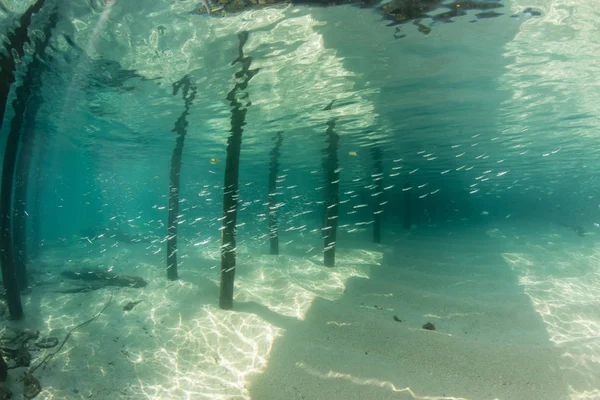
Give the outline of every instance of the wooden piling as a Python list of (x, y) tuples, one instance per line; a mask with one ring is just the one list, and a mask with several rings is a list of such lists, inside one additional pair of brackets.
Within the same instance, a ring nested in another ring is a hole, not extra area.
[(339, 207), (339, 164), (338, 160), (339, 136), (335, 131), (336, 119), (332, 118), (327, 123), (326, 137), (327, 147), (325, 151), (325, 158), (324, 162), (325, 172), (325, 195), (324, 210), (325, 218), (323, 231), (324, 249), (324, 265), (328, 267), (335, 267), (335, 257)]
[(169, 201), (167, 228), (167, 278), (170, 280), (178, 280), (177, 247), (179, 206), (180, 178), (183, 148), (188, 124), (187, 117), (197, 92), (196, 86), (192, 84), (188, 75), (173, 84), (173, 95), (176, 95), (181, 88), (185, 105), (183, 111), (176, 122), (172, 132), (176, 133), (175, 147), (172, 154), (170, 168), (169, 192), (168, 203)]
[(238, 34), (238, 57), (231, 64), (241, 64), (241, 70), (235, 73), (236, 83), (227, 96), (231, 109), (231, 130), (228, 138), (227, 155), (225, 167), (223, 207), (223, 224), (221, 232), (221, 275), (219, 305), (221, 309), (228, 310), (233, 307), (233, 298), (236, 262), (236, 234), (237, 212), (239, 196), (239, 189), (238, 185), (239, 175), (240, 155), (243, 130), (247, 109), (251, 104), (247, 92), (239, 96), (237, 92), (246, 90), (249, 82), (258, 71), (250, 69), (252, 58), (244, 55), (243, 48), (247, 41), (249, 34), (246, 30)]
[[(43, 41), (39, 41), (34, 44), (36, 53), (33, 61), (28, 64), (22, 83), (15, 91), (15, 97), (13, 104), (14, 114), (6, 140), (5, 150), (2, 165), (0, 189), (0, 259), (3, 281), (5, 288), (9, 312), (11, 319), (18, 319), (24, 314), (19, 291), (19, 283), (16, 270), (12, 231), (12, 202), (13, 188), (18, 151), (25, 112), (35, 75), (39, 73), (36, 60), (42, 55), (49, 41), (49, 32), (56, 24), (58, 16), (55, 8), (49, 19), (48, 30), (47, 34)], [(39, 11), (44, 4), (46, 0), (39, 0), (21, 16), (18, 26), (12, 31), (7, 32), (7, 52), (0, 52), (0, 129), (2, 125), (10, 87), (15, 81), (15, 73), (16, 65), (15, 54), (22, 59), (25, 55), (24, 50), (25, 44), (30, 42), (27, 32), (33, 14)], [(26, 274), (26, 270), (19, 273)]]
[(274, 148), (271, 150), (270, 155), (269, 178), (268, 183), (269, 231), (270, 245), (270, 254), (275, 255), (279, 255), (279, 240), (278, 221), (277, 202), (276, 183), (279, 165), (280, 149), (283, 139), (283, 134), (280, 130), (274, 138), (275, 142)]

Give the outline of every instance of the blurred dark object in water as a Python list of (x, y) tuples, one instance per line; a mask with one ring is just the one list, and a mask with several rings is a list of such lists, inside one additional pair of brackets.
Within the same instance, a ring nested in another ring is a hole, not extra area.
[(130, 311), (138, 304), (142, 302), (142, 300), (137, 300), (139, 301), (131, 301), (126, 304), (125, 305), (123, 308), (124, 311)]
[(487, 11), (489, 12), (484, 12), (476, 14), (475, 16), (479, 19), (493, 18), (501, 16), (503, 14), (495, 12), (496, 11)]
[[(36, 340), (39, 336), (39, 331), (35, 331), (24, 329), (7, 328), (2, 331), (2, 335), (0, 338), (0, 346), (3, 359), (0, 364), (4, 363), (7, 370), (20, 367), (26, 367), (30, 366), (32, 358), (29, 348), (28, 343), (31, 340)], [(0, 370), (0, 379), (2, 374)]]
[(37, 340), (39, 336), (39, 331), (33, 331), (28, 329), (24, 329), (12, 328), (8, 327), (2, 330), (2, 334), (0, 338), (0, 346), (5, 355), (10, 354), (16, 355), (19, 350), (24, 347), (29, 340)]
[(526, 8), (523, 12), (523, 14), (528, 14), (533, 17), (534, 16), (541, 16), (541, 12), (536, 10), (534, 10), (531, 8)]
[(28, 367), (30, 366), (32, 357), (28, 349), (24, 347), (18, 350), (15, 357), (16, 365), (16, 366), (21, 367)]
[(575, 225), (562, 222), (559, 222), (559, 225), (570, 229), (578, 235), (578, 236), (583, 237), (587, 235), (587, 231), (579, 225)]
[(0, 400), (6, 400), (11, 398), (12, 396), (12, 392), (6, 388), (2, 387), (0, 387)]
[(143, 288), (147, 286), (147, 282), (141, 277), (117, 274), (96, 268), (84, 268), (77, 271), (62, 271), (61, 276), (69, 279), (88, 282), (89, 284), (84, 287), (82, 287), (60, 291), (63, 293), (71, 293), (87, 291), (100, 289), (107, 286), (112, 286), (138, 288)]
[(8, 374), (8, 366), (1, 353), (0, 354), (0, 382), (2, 382), (6, 381)]
[(23, 396), (28, 399), (32, 399), (36, 397), (41, 391), (41, 386), (39, 382), (31, 373), (27, 373), (23, 379)]
[(54, 347), (58, 345), (58, 338), (54, 337), (45, 337), (35, 342), (35, 345), (40, 348), (46, 349)]

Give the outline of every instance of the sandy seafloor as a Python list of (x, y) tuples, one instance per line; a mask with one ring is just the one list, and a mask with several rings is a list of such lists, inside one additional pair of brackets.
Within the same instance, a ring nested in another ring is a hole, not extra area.
[[(63, 339), (68, 330), (98, 313), (112, 296), (112, 303), (98, 319), (74, 332), (60, 352), (34, 373), (44, 389), (37, 399), (332, 399), (600, 399), (600, 236), (592, 232), (582, 237), (565, 227), (535, 223), (518, 225), (508, 222), (475, 227), (417, 227), (409, 231), (383, 237), (387, 243), (376, 246), (349, 234), (340, 234), (337, 268), (323, 268), (319, 253), (309, 249), (320, 242), (317, 237), (282, 245), (280, 257), (265, 255), (266, 247), (254, 251), (240, 244), (234, 312), (218, 310), (218, 242), (181, 248), (180, 281), (167, 281), (163, 270), (164, 250), (154, 255), (146, 244), (110, 244), (103, 252), (78, 240), (67, 240), (63, 246), (48, 246), (35, 262), (38, 285), (24, 299), (26, 318), (9, 326), (31, 328)], [(69, 287), (59, 271), (87, 266), (113, 267), (113, 271), (141, 276), (150, 281), (146, 289), (103, 289), (87, 293), (60, 294), (55, 291)], [(11, 370), (8, 386), (20, 399), (19, 369)], [(143, 300), (132, 311), (123, 311), (123, 305), (132, 300)], [(426, 321), (435, 324), (436, 332), (420, 329)], [(34, 351), (34, 366), (47, 350)]]

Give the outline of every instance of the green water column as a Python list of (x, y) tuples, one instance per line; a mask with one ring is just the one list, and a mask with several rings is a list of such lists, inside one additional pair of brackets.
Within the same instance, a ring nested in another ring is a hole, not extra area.
[(246, 30), (238, 34), (239, 43), (238, 50), (238, 57), (231, 64), (241, 64), (242, 69), (234, 74), (236, 83), (226, 97), (231, 107), (231, 130), (228, 138), (227, 155), (225, 167), (223, 205), (223, 224), (221, 232), (221, 275), (219, 304), (221, 309), (230, 310), (233, 306), (233, 297), (236, 261), (236, 233), (237, 213), (239, 194), (238, 181), (243, 127), (246, 123), (245, 120), (247, 109), (251, 104), (248, 93), (239, 91), (245, 91), (251, 78), (258, 73), (258, 69), (250, 70), (252, 58), (244, 55), (243, 48), (247, 41), (249, 34)]
[(181, 88), (184, 101), (184, 110), (177, 120), (172, 131), (177, 135), (172, 155), (170, 169), (169, 192), (168, 201), (169, 205), (168, 210), (167, 233), (167, 277), (170, 281), (178, 279), (177, 260), (177, 231), (179, 210), (180, 176), (184, 143), (188, 125), (187, 116), (197, 93), (197, 87), (192, 84), (188, 75), (173, 84), (173, 95), (177, 95)]
[(30, 178), (32, 195), (30, 199), (31, 203), (30, 207), (30, 229), (28, 253), (29, 257), (34, 258), (38, 256), (43, 245), (43, 240), (41, 235), (43, 203), (43, 194), (46, 189), (46, 178), (43, 173), (43, 168), (47, 164), (50, 153), (48, 149), (51, 141), (51, 133), (45, 130), (36, 132), (35, 144), (35, 155), (32, 157), (35, 161), (34, 166), (30, 167), (29, 173), (32, 174)]
[(30, 193), (27, 203), (29, 228), (28, 233), (27, 259), (38, 257), (43, 247), (42, 228), (43, 198), (46, 187), (46, 181), (48, 177), (44, 175), (44, 166), (46, 166), (51, 155), (50, 149), (52, 138), (52, 132), (45, 130), (37, 130), (35, 121), (30, 121), (33, 122), (31, 127), (27, 126), (30, 122), (28, 117), (28, 121), (25, 129), (31, 129), (35, 130), (35, 139), (33, 145), (33, 154), (29, 163), (34, 165), (28, 166), (28, 171), (29, 175), (28, 180), (29, 184), (27, 189)]

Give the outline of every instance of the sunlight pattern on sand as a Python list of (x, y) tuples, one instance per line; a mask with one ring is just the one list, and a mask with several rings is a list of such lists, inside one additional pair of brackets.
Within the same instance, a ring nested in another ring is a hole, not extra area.
[[(302, 320), (317, 296), (335, 300), (343, 295), (345, 282), (352, 277), (368, 278), (368, 268), (382, 258), (380, 253), (355, 250), (340, 255), (339, 266), (334, 269), (326, 269), (310, 260), (290, 258), (256, 257), (252, 260), (256, 268), (245, 270), (239, 269), (237, 283), (236, 306), (237, 312), (221, 311), (214, 304), (204, 305), (193, 300), (198, 290), (196, 283), (183, 280), (170, 286), (159, 301), (155, 298), (150, 312), (149, 321), (153, 343), (128, 348), (127, 353), (132, 363), (136, 364), (138, 375), (145, 377), (127, 393), (134, 398), (163, 399), (249, 399), (248, 384), (251, 377), (263, 371), (267, 366), (269, 353), (276, 339), (286, 331), (265, 320), (261, 315), (269, 315), (271, 319), (284, 318)], [(217, 283), (215, 275), (204, 277)]]
[(141, 379), (137, 394), (150, 399), (191, 398), (189, 399), (247, 398), (246, 386), (249, 376), (264, 369), (267, 363), (266, 357), (275, 338), (281, 334), (281, 330), (263, 321), (255, 315), (234, 314), (219, 310), (211, 306), (204, 306), (199, 311), (199, 317), (186, 321), (180, 320), (179, 325), (171, 328), (155, 328), (156, 338), (172, 337), (160, 347), (142, 350), (145, 360), (144, 370), (154, 369), (154, 379)]
[(564, 352), (559, 362), (566, 382), (568, 381), (571, 399), (596, 399), (600, 393), (595, 386), (597, 378), (600, 374), (600, 324), (596, 313), (600, 305), (600, 247), (591, 253), (588, 249), (582, 249), (581, 253), (573, 254), (572, 249), (568, 247), (557, 249), (553, 242), (547, 242), (545, 252), (541, 252), (536, 248), (527, 253), (505, 253), (503, 257), (520, 277), (519, 281), (546, 325), (550, 339)]
[(437, 396), (421, 396), (416, 394), (410, 387), (402, 388), (397, 388), (393, 383), (376, 379), (367, 379), (361, 378), (348, 374), (336, 372), (331, 370), (326, 373), (321, 372), (302, 363), (297, 363), (298, 367), (303, 369), (312, 375), (324, 379), (344, 379), (358, 385), (370, 385), (383, 388), (386, 388), (394, 392), (404, 392), (411, 396), (410, 399), (421, 400), (469, 400), (462, 397), (453, 397), (445, 396), (441, 397)]

